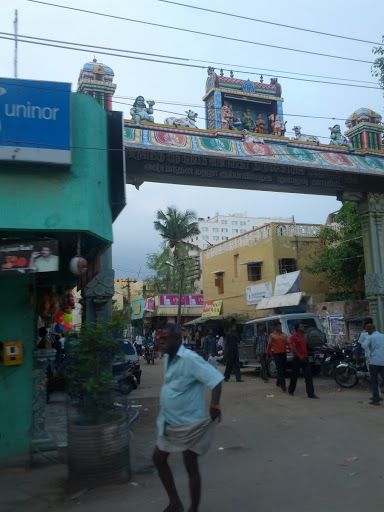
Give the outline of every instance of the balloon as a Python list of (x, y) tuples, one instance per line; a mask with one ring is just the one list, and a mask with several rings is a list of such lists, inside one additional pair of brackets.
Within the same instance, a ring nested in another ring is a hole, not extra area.
[(56, 324), (54, 329), (56, 333), (60, 334), (61, 333), (63, 332), (64, 328), (64, 326), (60, 323), (61, 324)]
[(64, 331), (68, 331), (72, 329), (73, 327), (72, 323), (70, 322), (66, 322), (64, 325)]
[(64, 316), (61, 312), (57, 312), (54, 318), (54, 322), (58, 324), (61, 324), (63, 322)]
[(68, 323), (72, 321), (72, 314), (65, 314), (63, 317), (64, 322), (67, 323)]

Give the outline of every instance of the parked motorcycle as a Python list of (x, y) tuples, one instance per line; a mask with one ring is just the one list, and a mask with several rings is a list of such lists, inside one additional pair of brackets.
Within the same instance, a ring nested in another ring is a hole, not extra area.
[(118, 389), (121, 393), (126, 394), (130, 393), (133, 389), (137, 389), (138, 383), (136, 376), (134, 374), (134, 364), (130, 361), (126, 361), (120, 362), (114, 362), (112, 366), (112, 370), (113, 376), (117, 384)]
[(359, 343), (355, 343), (349, 348), (344, 348), (343, 350), (344, 360), (339, 364), (335, 370), (334, 377), (336, 382), (340, 387), (351, 388), (357, 385), (360, 378), (368, 380), (370, 379), (369, 371), (366, 365), (365, 355)]
[(146, 345), (145, 344), (144, 357), (148, 364), (150, 364), (152, 361), (153, 366), (155, 362), (155, 357), (154, 344), (151, 343)]
[(321, 371), (322, 375), (329, 377), (333, 376), (334, 373), (337, 367), (344, 358), (344, 355), (341, 347), (335, 346), (328, 346), (324, 345), (324, 346), (318, 348), (318, 350), (322, 355), (321, 367)]

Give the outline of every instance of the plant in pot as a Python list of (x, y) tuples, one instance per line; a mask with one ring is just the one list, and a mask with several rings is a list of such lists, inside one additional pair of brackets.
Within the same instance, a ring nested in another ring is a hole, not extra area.
[(112, 374), (112, 365), (114, 358), (120, 354), (119, 344), (112, 334), (111, 325), (84, 325), (78, 337), (69, 341), (67, 373), (68, 392), (73, 406), (69, 408), (68, 423), (68, 461), (70, 482), (78, 487), (90, 486), (127, 481), (131, 477), (128, 427), (126, 415), (113, 409), (115, 383)]

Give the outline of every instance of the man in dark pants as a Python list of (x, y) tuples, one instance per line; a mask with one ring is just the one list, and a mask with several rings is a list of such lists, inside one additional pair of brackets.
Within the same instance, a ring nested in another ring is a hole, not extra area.
[(286, 371), (287, 352), (290, 348), (290, 344), (287, 336), (282, 330), (282, 326), (281, 322), (275, 322), (275, 330), (270, 334), (268, 342), (267, 351), (267, 355), (270, 356), (272, 352), (274, 357), (277, 373), (277, 378), (276, 385), (282, 389), (285, 393), (286, 389), (285, 375)]
[(306, 385), (306, 391), (309, 399), (318, 399), (319, 397), (315, 395), (313, 383), (306, 345), (305, 326), (301, 323), (297, 323), (295, 326), (295, 332), (291, 337), (291, 345), (293, 354), (292, 371), (288, 392), (290, 395), (294, 395), (296, 387), (298, 375), (301, 367), (303, 370)]
[(241, 375), (239, 367), (239, 357), (238, 344), (240, 343), (240, 339), (237, 330), (236, 324), (231, 325), (231, 331), (227, 334), (225, 342), (224, 358), (226, 359), (226, 368), (224, 373), (225, 383), (229, 381), (232, 371), (236, 372), (235, 373), (237, 383), (238, 382), (242, 382)]

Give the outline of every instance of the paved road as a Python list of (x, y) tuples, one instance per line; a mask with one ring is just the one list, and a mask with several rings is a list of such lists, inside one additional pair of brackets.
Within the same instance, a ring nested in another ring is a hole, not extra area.
[[(265, 384), (252, 373), (244, 374), (245, 383), (228, 382), (223, 384), (223, 419), (209, 453), (202, 458), (203, 496), (200, 512), (231, 512), (235, 509), (247, 512), (255, 511), (314, 512), (356, 512), (381, 510), (384, 502), (384, 469), (382, 465), (384, 412), (384, 406), (374, 407), (368, 405), (370, 391), (362, 386), (349, 390), (339, 391), (331, 379), (315, 378), (315, 389), (321, 400), (310, 400), (306, 397), (303, 380), (299, 380), (296, 395), (291, 397), (276, 388), (274, 381)], [(154, 366), (143, 365), (142, 386), (130, 396), (140, 408), (140, 419), (135, 425), (136, 442), (132, 447), (133, 465), (135, 474), (130, 484), (97, 489), (72, 500), (63, 491), (66, 474), (65, 466), (42, 465), (27, 473), (0, 473), (1, 494), (8, 497), (3, 512), (44, 512), (49, 510), (91, 512), (123, 512), (137, 510), (141, 512), (161, 512), (168, 502), (150, 460), (156, 433), (154, 422), (156, 414), (162, 370), (160, 360)], [(180, 456), (173, 456), (171, 460), (183, 501), (188, 504), (187, 484)]]

